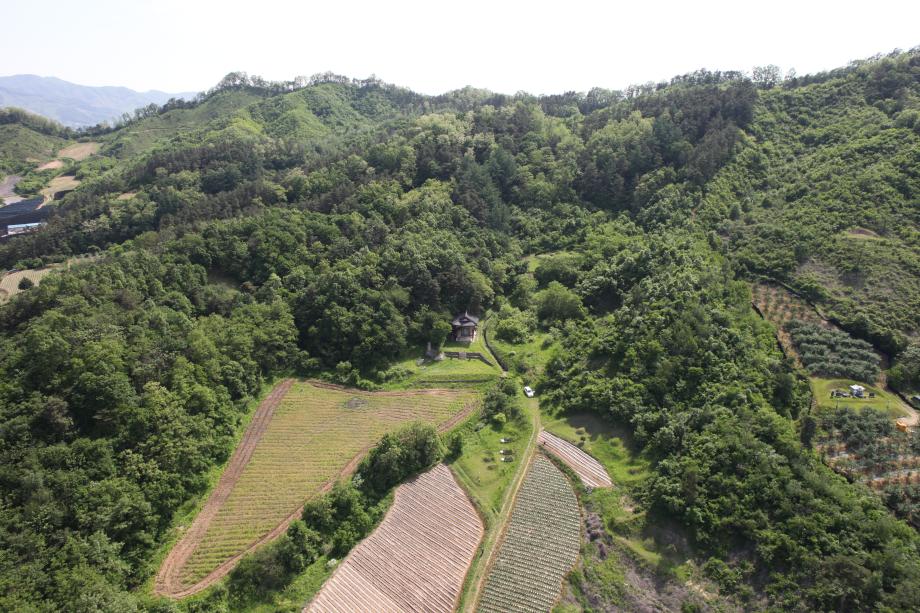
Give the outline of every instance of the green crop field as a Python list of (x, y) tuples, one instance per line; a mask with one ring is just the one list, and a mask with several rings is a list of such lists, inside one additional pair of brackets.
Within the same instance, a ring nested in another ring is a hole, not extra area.
[(532, 611), (549, 611), (559, 596), (563, 579), (576, 562), (579, 553), (581, 520), (578, 501), (567, 478), (544, 456), (536, 456), (518, 494), (504, 540), (487, 578), (479, 604), (479, 610), (489, 612)]
[(217, 512), (202, 539), (181, 570), (180, 576), (183, 586), (194, 585), (223, 562), (248, 549), (261, 537), (276, 527), (325, 484), (334, 479), (355, 456), (397, 425), (416, 420), (437, 424), (443, 423), (476, 399), (475, 392), (467, 390), (438, 390), (376, 393), (321, 387), (305, 382), (297, 382), (278, 406), (270, 423), (226, 501)]

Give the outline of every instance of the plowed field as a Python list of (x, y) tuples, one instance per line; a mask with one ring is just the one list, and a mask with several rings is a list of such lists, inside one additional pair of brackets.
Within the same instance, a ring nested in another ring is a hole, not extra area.
[(446, 466), (440, 464), (427, 473), (420, 475), (397, 488), (393, 505), (379, 527), (352, 551), (305, 610), (309, 612), (400, 611), (425, 612), (451, 612), (456, 606), (462, 585), (483, 533), (483, 525), (475, 509)]
[(419, 420), (435, 424), (452, 423), (458, 415), (474, 408), (476, 393), (468, 390), (426, 390), (372, 393), (316, 383), (287, 381), (274, 390), (259, 408), (221, 479), (202, 510), (166, 559), (158, 574), (155, 589), (158, 594), (180, 598), (200, 591), (229, 572), (246, 552), (280, 534), (297, 515), (306, 500), (327, 488), (338, 478), (353, 471), (364, 452), (385, 433), (404, 423)]
[(575, 445), (544, 430), (540, 430), (538, 443), (547, 451), (557, 457), (576, 473), (585, 485), (592, 488), (607, 487), (612, 487), (612, 482), (607, 472), (601, 464), (594, 458)]

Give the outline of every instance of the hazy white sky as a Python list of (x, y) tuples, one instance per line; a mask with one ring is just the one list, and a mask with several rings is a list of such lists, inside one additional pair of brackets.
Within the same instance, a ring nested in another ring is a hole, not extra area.
[(357, 2), (351, 0), (299, 1), (265, 0), (0, 0), (0, 75), (27, 73), (54, 76), (86, 85), (124, 85), (138, 90), (197, 91), (212, 86), (226, 73), (237, 69), (276, 80), (327, 71), (363, 78), (371, 75), (425, 93), (440, 93), (470, 84), (500, 92), (558, 93), (569, 90), (586, 91), (592, 87), (623, 88), (632, 83), (662, 80), (700, 68), (749, 70), (752, 66), (772, 63), (803, 74), (846, 65), (850, 60), (920, 44), (920, 1), (745, 1), (677, 2), (609, 1), (515, 2), (497, 0)]

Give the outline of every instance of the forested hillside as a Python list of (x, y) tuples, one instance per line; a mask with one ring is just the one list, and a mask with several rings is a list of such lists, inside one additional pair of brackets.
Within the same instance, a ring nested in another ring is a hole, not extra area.
[(920, 162), (920, 61), (912, 54), (872, 63), (842, 74), (830, 74), (814, 83), (793, 81), (763, 93), (747, 148), (715, 179), (699, 216), (724, 231), (737, 261), (749, 272), (787, 281), (820, 305), (846, 328), (890, 353), (901, 352), (920, 329)]
[[(831, 73), (777, 82), (703, 70), (656, 86), (541, 97), (500, 95), (469, 89), (429, 98), (387, 84), (323, 75), (308, 82), (274, 84), (236, 74), (195, 102), (143, 112), (116, 130), (93, 133), (101, 153), (74, 166), (82, 185), (64, 198), (41, 231), (0, 243), (0, 266), (30, 268), (84, 254), (99, 254), (91, 263), (49, 275), (0, 309), (0, 610), (180, 610), (143, 590), (178, 507), (206, 491), (211, 470), (226, 459), (252, 400), (266, 382), (293, 372), (371, 388), (399, 376), (392, 364), (444, 335), (442, 322), (457, 311), (496, 312), (511, 340), (541, 330), (560, 342), (538, 382), (544, 409), (597, 411), (629, 430), (652, 468), (637, 502), (652, 520), (674, 528), (721, 591), (753, 610), (911, 610), (920, 607), (920, 536), (867, 489), (834, 474), (805, 443), (811, 392), (777, 347), (773, 328), (752, 311), (750, 281), (764, 276), (795, 286), (850, 331), (893, 357), (905, 389), (920, 382), (920, 350), (911, 345), (920, 323), (920, 54), (914, 52), (863, 62)], [(547, 254), (531, 275), (526, 256)]]

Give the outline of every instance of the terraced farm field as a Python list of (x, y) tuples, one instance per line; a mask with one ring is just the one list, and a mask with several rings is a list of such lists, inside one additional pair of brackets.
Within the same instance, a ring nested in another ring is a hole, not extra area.
[(835, 327), (817, 313), (814, 308), (805, 301), (778, 284), (767, 283), (757, 283), (752, 286), (753, 303), (762, 316), (777, 328), (777, 338), (785, 353), (800, 366), (803, 366), (789, 333), (785, 328), (785, 324), (795, 320), (818, 325), (828, 328)]
[(581, 518), (577, 499), (566, 477), (546, 458), (538, 455), (533, 462), (518, 493), (503, 542), (490, 570), (478, 604), (479, 611), (496, 613), (550, 611), (559, 596), (563, 579), (576, 562), (579, 553)]
[(181, 597), (200, 591), (230, 571), (244, 554), (258, 545), (280, 534), (299, 513), (304, 502), (353, 470), (366, 450), (384, 434), (401, 424), (415, 420), (442, 425), (449, 424), (474, 407), (477, 397), (472, 390), (423, 390), (391, 392), (366, 392), (314, 382), (289, 382), (290, 389), (275, 390), (260, 407), (217, 486), (202, 510), (166, 559), (157, 577), (155, 591), (166, 596)]
[(575, 445), (542, 429), (538, 437), (538, 443), (547, 451), (557, 457), (576, 473), (584, 484), (589, 488), (612, 487), (612, 482), (604, 467), (594, 458)]
[(304, 611), (309, 612), (394, 611), (449, 612), (455, 609), (464, 579), (483, 534), (483, 525), (475, 509), (447, 467), (441, 463), (428, 472), (418, 476), (397, 488), (393, 505), (378, 528), (352, 551)]
[(5, 275), (0, 274), (0, 304), (8, 300), (21, 291), (18, 285), (23, 278), (29, 278), (36, 286), (44, 276), (54, 269), (50, 267), (48, 268), (21, 270)]

